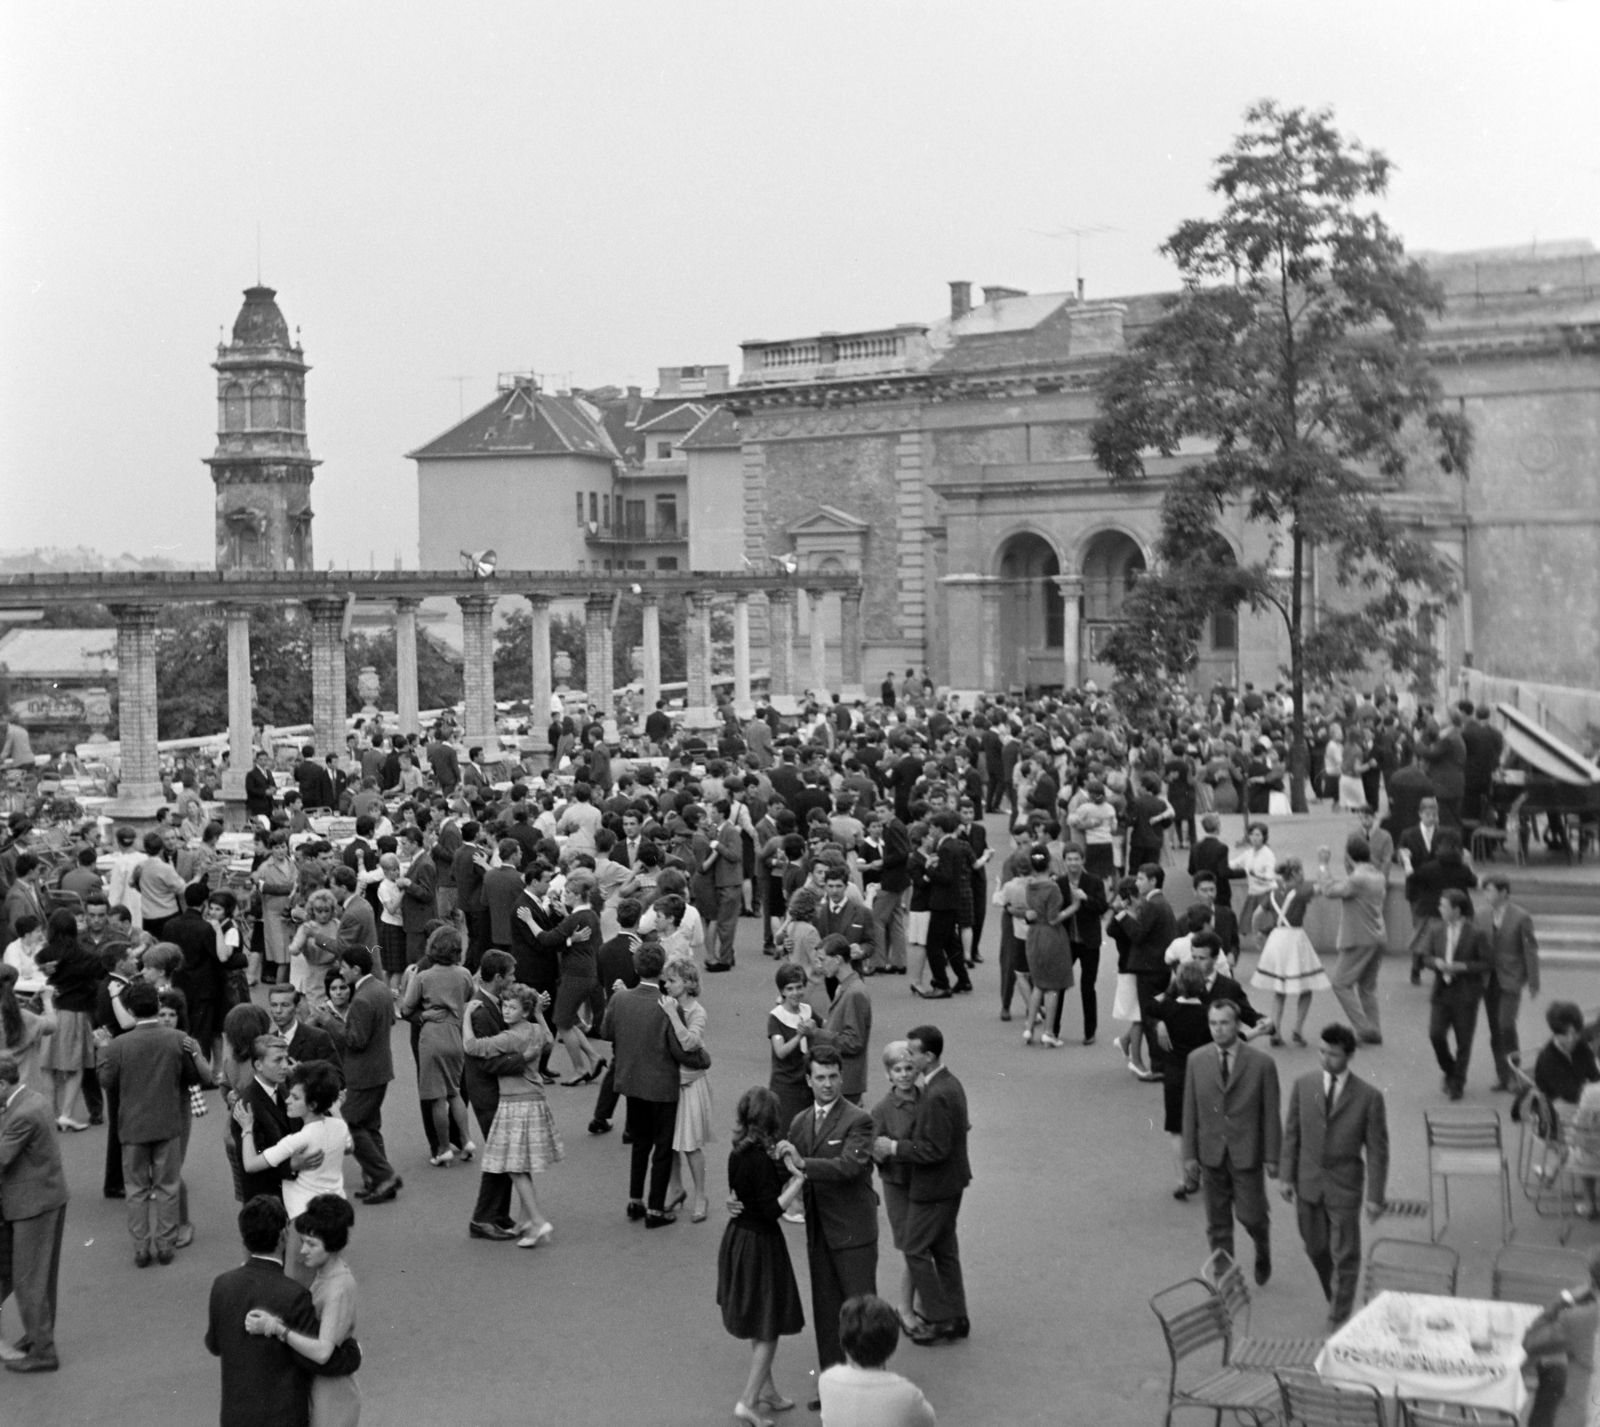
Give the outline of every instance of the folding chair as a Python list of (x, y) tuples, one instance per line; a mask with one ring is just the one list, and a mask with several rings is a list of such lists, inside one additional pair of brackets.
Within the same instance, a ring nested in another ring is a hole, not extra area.
[(1498, 1409), (1401, 1398), (1399, 1402), (1400, 1416), (1400, 1427), (1465, 1427), (1469, 1424), (1482, 1424), (1487, 1427), (1519, 1427), (1519, 1419), (1516, 1414)]
[(1431, 1243), (1425, 1244), (1407, 1240), (1380, 1239), (1373, 1242), (1367, 1255), (1363, 1303), (1369, 1302), (1381, 1291), (1391, 1291), (1452, 1297), (1456, 1296), (1460, 1257), (1453, 1249)]
[(1563, 1220), (1569, 1216), (1565, 1182), (1561, 1173), (1566, 1154), (1558, 1116), (1551, 1103), (1520, 1067), (1513, 1067), (1519, 1088), (1520, 1122), (1517, 1162), (1517, 1178), (1525, 1197), (1533, 1206), (1537, 1216), (1546, 1217), (1552, 1212)]
[(1270, 1372), (1282, 1367), (1311, 1366), (1323, 1345), (1323, 1340), (1312, 1338), (1253, 1338), (1238, 1334), (1241, 1321), (1247, 1334), (1250, 1319), (1251, 1297), (1244, 1275), (1236, 1262), (1225, 1251), (1218, 1249), (1213, 1252), (1202, 1267), (1201, 1280), (1211, 1287), (1227, 1312), (1233, 1334), (1230, 1360), (1233, 1366), (1248, 1370)]
[(1276, 1374), (1281, 1400), (1283, 1427), (1386, 1427), (1383, 1400), (1376, 1388), (1369, 1385), (1337, 1385), (1324, 1381), (1314, 1373), (1304, 1369), (1286, 1369)]
[(1173, 1412), (1180, 1407), (1197, 1407), (1214, 1413), (1219, 1424), (1223, 1411), (1250, 1418), (1259, 1427), (1274, 1420), (1280, 1391), (1275, 1379), (1263, 1373), (1244, 1370), (1232, 1365), (1230, 1320), (1220, 1298), (1200, 1278), (1185, 1280), (1155, 1295), (1149, 1302), (1162, 1327), (1169, 1354), (1170, 1366), (1168, 1401), (1163, 1427), (1171, 1427)]
[(1577, 1251), (1512, 1244), (1502, 1247), (1496, 1255), (1493, 1267), (1491, 1297), (1495, 1300), (1534, 1304), (1542, 1307), (1553, 1301), (1562, 1291), (1584, 1285), (1589, 1277), (1587, 1257)]
[[(1455, 1108), (1424, 1111), (1429, 1171), (1430, 1236), (1436, 1242), (1450, 1225), (1449, 1184), (1451, 1177), (1491, 1177), (1499, 1180), (1501, 1207), (1501, 1242), (1505, 1244), (1513, 1227), (1509, 1170), (1503, 1145), (1500, 1116), (1494, 1109)], [(1443, 1180), (1444, 1224), (1436, 1223), (1434, 1180)]]

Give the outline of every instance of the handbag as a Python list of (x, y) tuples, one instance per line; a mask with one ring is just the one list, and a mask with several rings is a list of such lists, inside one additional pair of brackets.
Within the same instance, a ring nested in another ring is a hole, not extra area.
[(208, 1108), (201, 1088), (197, 1085), (190, 1087), (190, 1094), (189, 1101), (192, 1118), (200, 1118), (205, 1116)]
[(698, 1071), (708, 1071), (711, 1066), (711, 1058), (706, 1048), (702, 1046), (683, 1052), (683, 1059), (679, 1062), (687, 1069)]
[(336, 1346), (326, 1363), (318, 1365), (306, 1359), (296, 1359), (317, 1376), (339, 1377), (354, 1375), (362, 1366), (362, 1354), (357, 1340), (351, 1335)]
[(1141, 1017), (1138, 994), (1137, 976), (1132, 973), (1122, 972), (1117, 975), (1112, 1017), (1113, 1019), (1131, 1022), (1139, 1021)]

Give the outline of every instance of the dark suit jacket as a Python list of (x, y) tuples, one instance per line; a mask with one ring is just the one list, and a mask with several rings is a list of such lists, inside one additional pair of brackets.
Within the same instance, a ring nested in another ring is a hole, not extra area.
[(296, 1021), (288, 1052), (291, 1063), (301, 1063), (313, 1060), (328, 1061), (338, 1068), (341, 1064), (341, 1057), (333, 1038), (326, 1031), (302, 1021)]
[(351, 896), (342, 908), (338, 923), (338, 938), (341, 949), (358, 946), (374, 949), (377, 944), (376, 919), (367, 897), (357, 894)]
[(1128, 972), (1150, 975), (1164, 971), (1166, 949), (1177, 936), (1175, 914), (1165, 895), (1142, 898), (1133, 909), (1123, 914), (1121, 919), (1129, 939)]
[(69, 1199), (52, 1108), (41, 1094), (21, 1086), (8, 1106), (0, 1111), (0, 1217), (9, 1222), (33, 1218), (64, 1206)]
[(964, 1087), (949, 1070), (942, 1068), (927, 1083), (918, 1102), (910, 1136), (896, 1141), (894, 1159), (912, 1164), (909, 1197), (915, 1203), (937, 1202), (958, 1197), (972, 1178), (967, 1147), (969, 1123)]
[(805, 1185), (803, 1190), (808, 1241), (819, 1239), (830, 1249), (851, 1249), (878, 1241), (877, 1195), (872, 1184), (873, 1117), (840, 1097), (827, 1111), (818, 1130), (814, 1109), (808, 1108), (795, 1116), (786, 1136), (804, 1161)]
[(1537, 941), (1531, 917), (1515, 903), (1508, 903), (1504, 910), (1500, 928), (1494, 929), (1492, 919), (1492, 911), (1486, 907), (1478, 915), (1477, 924), (1490, 942), (1493, 957), (1492, 970), (1494, 980), (1502, 990), (1510, 991), (1528, 987), (1531, 996), (1539, 996), (1540, 970)]
[(169, 919), (163, 930), (162, 939), (178, 946), (183, 953), (185, 963), (173, 975), (173, 985), (183, 993), (191, 1007), (201, 1002), (214, 1003), (223, 999), (223, 975), (217, 955), (217, 931), (198, 911), (186, 909)]
[(833, 912), (826, 898), (820, 899), (813, 919), (820, 939), (835, 934), (843, 936), (848, 943), (870, 947), (873, 943), (872, 920), (870, 911), (864, 904), (847, 895), (838, 914)]
[[(1493, 966), (1493, 949), (1488, 938), (1472, 921), (1462, 920), (1453, 962), (1459, 967), (1448, 983), (1442, 972), (1435, 970), (1435, 982), (1429, 1001), (1437, 1002), (1449, 995), (1481, 995)], [(1447, 930), (1442, 921), (1431, 928), (1420, 950), (1423, 957), (1444, 958), (1446, 949)]]
[(1250, 1003), (1247, 993), (1237, 980), (1218, 973), (1202, 996), (1203, 1003), (1209, 1006), (1211, 1002), (1220, 999), (1231, 1000), (1239, 1009), (1241, 1025), (1248, 1027), (1254, 1027), (1261, 1019), (1260, 1012)]
[(346, 1084), (349, 1089), (369, 1089), (384, 1085), (394, 1079), (391, 1043), (391, 1031), (395, 1021), (393, 997), (387, 985), (370, 974), (355, 988), (346, 1016), (346, 1050), (344, 1062)]
[(280, 1316), (291, 1330), (315, 1336), (319, 1322), (308, 1290), (287, 1277), (275, 1261), (251, 1256), (242, 1267), (219, 1274), (212, 1285), (205, 1342), (209, 1351), (222, 1359), (221, 1427), (308, 1427), (310, 1376), (306, 1362), (275, 1338), (248, 1334), (244, 1325), (249, 1310), (260, 1308)]
[(426, 849), (418, 853), (402, 874), (411, 882), (402, 892), (401, 912), (402, 924), (408, 937), (421, 937), (429, 920), (433, 919), (436, 913), (437, 870), (432, 853)]
[(1279, 1115), (1280, 1088), (1275, 1062), (1267, 1055), (1238, 1040), (1229, 1050), (1232, 1057), (1228, 1087), (1222, 1086), (1220, 1052), (1214, 1043), (1191, 1052), (1186, 1065), (1182, 1133), (1184, 1158), (1214, 1169), (1222, 1164), (1225, 1153), (1235, 1170), (1250, 1170), (1261, 1164), (1279, 1164), (1282, 1130)]
[(1214, 837), (1204, 836), (1194, 843), (1190, 850), (1188, 869), (1191, 880), (1201, 871), (1207, 871), (1215, 875), (1217, 890), (1217, 906), (1231, 906), (1230, 878), (1237, 875), (1230, 864), (1230, 850), (1222, 840)]
[(1365, 1182), (1368, 1202), (1381, 1205), (1385, 1198), (1389, 1150), (1384, 1097), (1375, 1087), (1350, 1073), (1346, 1078), (1330, 1119), (1325, 1113), (1324, 1072), (1317, 1070), (1303, 1075), (1293, 1084), (1281, 1144), (1282, 1179), (1307, 1203), (1326, 1203), (1330, 1209), (1358, 1210)]
[(270, 815), (274, 807), (276, 784), (270, 772), (263, 772), (253, 765), (245, 774), (246, 809), (250, 817)]
[(334, 791), (331, 778), (325, 766), (314, 761), (305, 760), (295, 766), (294, 775), (302, 800), (303, 806), (307, 809), (335, 806)]
[[(286, 1113), (281, 1093), (271, 1093), (253, 1077), (242, 1097), (253, 1114), (252, 1142), (257, 1152), (261, 1154), (287, 1136), (301, 1129), (301, 1122), (290, 1118)], [(282, 1182), (294, 1173), (286, 1163), (276, 1167), (270, 1166), (258, 1172), (241, 1171), (244, 1201), (259, 1195), (281, 1198)], [(240, 1146), (242, 1163), (242, 1128), (231, 1118), (228, 1126), (236, 1146)]]
[(615, 1088), (620, 1095), (661, 1103), (675, 1103), (679, 1097), (679, 1065), (687, 1056), (660, 1005), (660, 990), (654, 982), (642, 982), (639, 986), (610, 997), (602, 1023), (601, 1038), (610, 1040), (613, 1047)]
[[(499, 1103), (499, 1074), (519, 1072), (524, 1062), (519, 1051), (492, 1056), (466, 1055), (463, 1077), (464, 1094), (474, 1110), (491, 1121)], [(473, 995), (481, 1000), (473, 1016), (473, 1029), (475, 1036), (486, 1039), (507, 1029), (500, 1005), (494, 998), (484, 995), (481, 982), (475, 985)]]
[(896, 817), (890, 817), (884, 824), (882, 867), (878, 881), (880, 887), (884, 892), (903, 893), (910, 885), (909, 857), (911, 849), (908, 831), (903, 823)]
[(823, 1024), (811, 1037), (813, 1045), (831, 1045), (840, 1052), (844, 1096), (859, 1096), (865, 1092), (867, 1080), (867, 1052), (871, 1036), (872, 1008), (870, 997), (860, 977), (852, 974), (849, 978), (842, 977)]
[[(1103, 880), (1086, 871), (1080, 875), (1079, 885), (1085, 897), (1078, 910), (1065, 923), (1070, 942), (1075, 945), (1098, 949), (1102, 942), (1102, 919), (1108, 907)], [(1066, 905), (1071, 904), (1071, 883), (1065, 875), (1057, 879)]]

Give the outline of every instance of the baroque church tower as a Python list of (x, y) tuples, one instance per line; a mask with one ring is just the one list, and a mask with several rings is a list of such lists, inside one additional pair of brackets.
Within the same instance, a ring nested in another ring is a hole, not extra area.
[(305, 433), (305, 373), (309, 370), (298, 342), (292, 343), (273, 288), (258, 285), (245, 290), (245, 301), (233, 326), (231, 343), (219, 344), (217, 354), (219, 428), (216, 452), (207, 460), (216, 486), (216, 564), (220, 570), (306, 571), (313, 568), (310, 487), (317, 461), (310, 456)]

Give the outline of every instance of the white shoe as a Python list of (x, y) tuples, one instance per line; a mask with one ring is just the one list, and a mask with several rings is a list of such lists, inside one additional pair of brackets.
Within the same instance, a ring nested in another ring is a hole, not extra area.
[(430, 1158), (430, 1164), (436, 1167), (448, 1167), (454, 1162), (455, 1156), (453, 1149), (448, 1149)]
[(1024, 1046), (1033, 1044), (1033, 1030), (1031, 1024), (1030, 1027), (1023, 1032), (1022, 1038)]
[(1043, 1045), (1052, 1048), (1058, 1048), (1063, 1045), (1063, 1041), (1049, 1033), (1042, 1033), (1040, 1038)]
[(517, 1240), (517, 1247), (522, 1248), (532, 1249), (549, 1240), (553, 1235), (553, 1225), (547, 1220), (537, 1231), (533, 1231), (531, 1225), (527, 1226), (523, 1236)]

